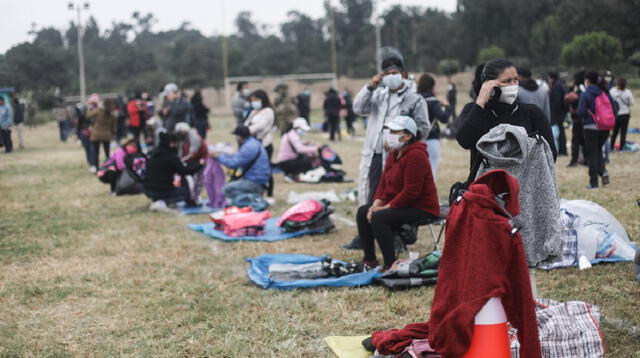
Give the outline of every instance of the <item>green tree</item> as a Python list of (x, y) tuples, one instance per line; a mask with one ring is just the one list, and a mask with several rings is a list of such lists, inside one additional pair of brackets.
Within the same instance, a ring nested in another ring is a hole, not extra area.
[(505, 51), (501, 48), (497, 46), (491, 46), (480, 49), (478, 53), (477, 58), (478, 63), (486, 62), (492, 59), (497, 58), (501, 58), (505, 57)]
[(602, 31), (591, 32), (575, 36), (572, 41), (563, 46), (561, 54), (562, 63), (568, 66), (581, 67), (586, 67), (594, 69), (602, 69), (618, 62), (622, 59), (622, 45), (620, 40)]
[(460, 64), (458, 60), (454, 59), (444, 59), (439, 62), (438, 67), (439, 72), (449, 77), (454, 74), (458, 72), (460, 69)]

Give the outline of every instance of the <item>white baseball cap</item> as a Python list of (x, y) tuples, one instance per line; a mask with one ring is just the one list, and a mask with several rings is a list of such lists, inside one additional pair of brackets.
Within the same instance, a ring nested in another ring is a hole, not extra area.
[(303, 131), (308, 131), (311, 129), (306, 120), (307, 119), (301, 118), (303, 117), (299, 117), (295, 119), (294, 120), (292, 124), (293, 128), (300, 129), (305, 130)]
[(169, 93), (174, 93), (178, 92), (178, 86), (174, 83), (169, 83), (164, 86), (164, 88), (162, 94), (163, 97), (167, 95)]
[(384, 126), (389, 129), (394, 131), (407, 130), (415, 136), (417, 136), (417, 128), (416, 123), (413, 118), (408, 116), (404, 116), (400, 115), (391, 120)]

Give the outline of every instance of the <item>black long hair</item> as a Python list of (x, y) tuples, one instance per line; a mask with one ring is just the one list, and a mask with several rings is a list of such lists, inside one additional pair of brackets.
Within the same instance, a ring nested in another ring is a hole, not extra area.
[(426, 73), (420, 77), (420, 78), (418, 82), (418, 87), (417, 89), (418, 93), (433, 92), (433, 90), (435, 86), (435, 79), (430, 75)]
[(479, 93), (483, 83), (487, 81), (497, 79), (504, 70), (511, 67), (514, 67), (514, 64), (510, 61), (506, 59), (502, 58), (497, 58), (481, 64), (476, 67), (472, 84), (473, 89), (477, 97)]
[(262, 104), (262, 108), (273, 108), (273, 107), (266, 92), (262, 90), (257, 90), (253, 92), (252, 92), (250, 96), (253, 97), (259, 98)]

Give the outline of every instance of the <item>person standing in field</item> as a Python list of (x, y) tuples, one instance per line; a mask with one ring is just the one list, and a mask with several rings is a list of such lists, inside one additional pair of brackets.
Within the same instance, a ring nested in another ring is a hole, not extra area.
[(110, 143), (116, 134), (117, 124), (117, 118), (112, 114), (114, 102), (110, 99), (105, 99), (102, 108), (97, 108), (92, 110), (87, 113), (87, 119), (92, 122), (90, 139), (92, 144), (94, 158), (93, 162), (96, 167), (100, 164), (99, 159), (100, 145), (102, 145), (105, 155), (105, 159), (108, 159), (110, 155)]
[(619, 150), (623, 151), (626, 144), (626, 137), (628, 126), (630, 119), (630, 108), (635, 104), (632, 92), (627, 87), (627, 80), (624, 78), (619, 78), (616, 86), (610, 90), (610, 95), (617, 103), (619, 109), (617, 114), (615, 127), (611, 139), (611, 150), (615, 151), (615, 143), (619, 132), (620, 134), (620, 145)]

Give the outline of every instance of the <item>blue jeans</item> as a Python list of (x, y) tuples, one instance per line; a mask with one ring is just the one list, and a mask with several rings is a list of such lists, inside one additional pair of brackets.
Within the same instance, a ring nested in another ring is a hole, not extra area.
[(60, 138), (61, 142), (66, 142), (71, 130), (71, 124), (69, 120), (59, 120), (58, 123)]
[(78, 137), (85, 151), (86, 159), (89, 166), (97, 166), (97, 163), (94, 163), (94, 155), (92, 143), (89, 138), (90, 137), (85, 135), (80, 132), (78, 133)]
[(223, 188), (223, 192), (226, 199), (232, 200), (237, 196), (241, 194), (254, 194), (262, 195), (265, 189), (265, 185), (258, 184), (244, 179), (240, 179), (227, 183)]

